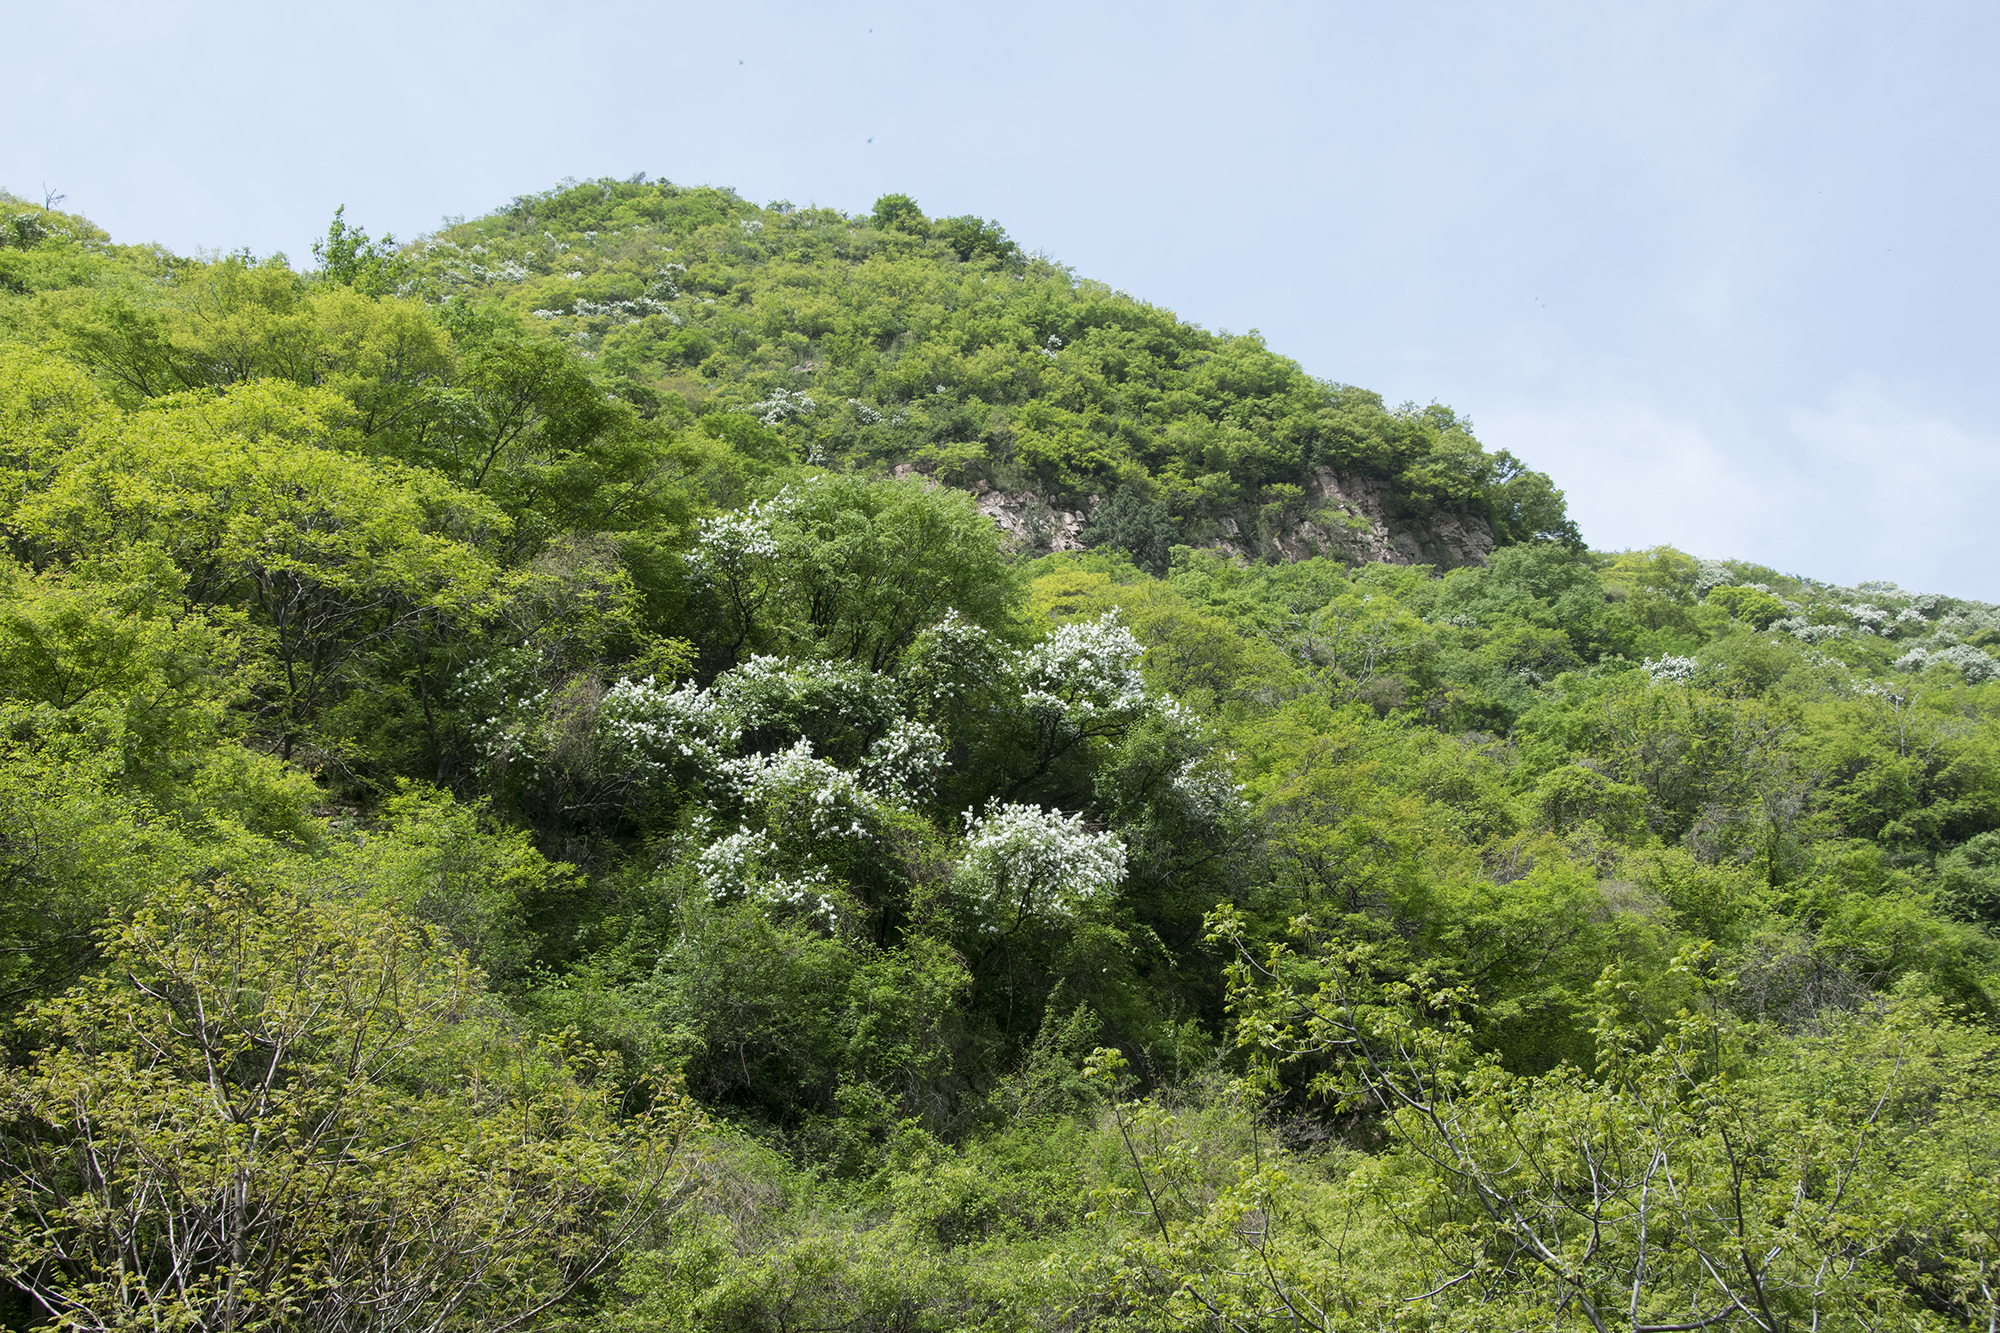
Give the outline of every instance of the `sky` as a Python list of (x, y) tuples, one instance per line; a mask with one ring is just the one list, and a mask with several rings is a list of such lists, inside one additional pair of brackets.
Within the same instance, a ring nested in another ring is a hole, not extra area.
[(1992, 516), (2000, 510), (2000, 251), (1994, 244), (2000, 7), (1988, 4), (1706, 3), (1094, 4), (601, 3), (567, 8), (502, 0), (307, 5), (105, 0), (33, 6), (9, 0), (9, 106), (0, 121), (0, 186), (38, 202), (51, 191), (122, 240), (305, 257), (336, 206), (369, 231), (409, 237), (571, 178), (650, 176), (858, 212), (889, 191), (912, 194), (930, 215), (980, 214), (1068, 266), (1214, 330), (1256, 331), (1314, 375), (1469, 415), (1482, 441), (1553, 475), (1590, 544), (1602, 550), (1672, 545), (1849, 585), (1869, 579), (2000, 602)]

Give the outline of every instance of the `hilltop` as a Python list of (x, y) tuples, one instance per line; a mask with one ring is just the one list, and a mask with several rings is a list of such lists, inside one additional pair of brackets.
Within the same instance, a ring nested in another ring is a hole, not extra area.
[(1476, 562), (1497, 543), (1574, 535), (1554, 486), (1507, 454), (1488, 454), (1450, 408), (1385, 407), (1378, 394), (1314, 379), (1252, 335), (1217, 336), (1018, 247), (998, 224), (975, 217), (928, 219), (907, 196), (887, 196), (860, 217), (780, 202), (761, 208), (725, 190), (637, 180), (581, 183), (521, 199), (487, 217), (449, 227), (413, 246), (405, 285), (429, 299), (493, 300), (537, 320), (598, 362), (643, 411), (675, 398), (697, 412), (743, 412), (780, 431), (799, 457), (845, 469), (909, 468), (994, 497), (987, 509), (1031, 550), (1074, 548), (1099, 499), (1115, 499), (1090, 534), (1159, 561), (1174, 541), (1289, 559), (1317, 553), (1449, 566)]

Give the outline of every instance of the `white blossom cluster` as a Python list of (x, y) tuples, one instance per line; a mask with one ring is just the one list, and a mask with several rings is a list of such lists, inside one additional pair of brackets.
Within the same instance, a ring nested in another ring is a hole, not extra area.
[(1897, 659), (1893, 665), (1897, 671), (1918, 672), (1931, 665), (1940, 664), (1958, 668), (1969, 684), (1980, 684), (2000, 678), (2000, 661), (1971, 645), (1959, 644), (1932, 651), (1917, 647)]
[(938, 779), (943, 773), (947, 756), (943, 738), (930, 726), (913, 720), (899, 718), (887, 733), (872, 743), (860, 766), (861, 777), (870, 790), (901, 805), (916, 805), (933, 797)]
[(712, 692), (687, 683), (670, 690), (658, 686), (650, 676), (641, 680), (620, 679), (606, 693), (598, 709), (598, 732), (609, 748), (637, 772), (654, 777), (691, 769), (702, 776), (720, 772), (742, 731), (741, 718)]
[(1863, 633), (1893, 633), (1891, 613), (1882, 608), (1868, 603), (1843, 605), (1841, 609), (1856, 620), (1858, 629)]
[(1107, 723), (1137, 724), (1148, 717), (1164, 723), (1185, 759), (1176, 769), (1168, 787), (1173, 798), (1190, 817), (1211, 822), (1227, 822), (1242, 811), (1242, 790), (1230, 775), (1227, 758), (1217, 750), (1207, 722), (1176, 699), (1149, 693), (1138, 665), (1144, 649), (1113, 611), (1095, 620), (1070, 622), (1016, 657), (1010, 672), (1028, 709), (1075, 732), (1086, 732)]
[(691, 571), (698, 576), (714, 579), (742, 573), (752, 559), (776, 554), (778, 547), (773, 531), (775, 520), (790, 508), (791, 496), (788, 488), (768, 502), (753, 502), (741, 510), (702, 520), (698, 524), (696, 541), (683, 558)]
[[(487, 760), (506, 765), (524, 764), (531, 768), (536, 760), (538, 747), (535, 743), (535, 722), (547, 698), (547, 690), (537, 689), (519, 693), (507, 692), (491, 714), (470, 726), (474, 746)], [(469, 694), (487, 689), (493, 683), (490, 679), (475, 676), (462, 684), (461, 693)]]
[(1692, 656), (1665, 655), (1657, 661), (1649, 658), (1643, 660), (1643, 665), (1653, 683), (1688, 683), (1697, 679), (1702, 665)]
[(746, 805), (781, 805), (788, 816), (788, 833), (808, 832), (816, 839), (870, 836), (869, 826), (877, 812), (877, 799), (862, 787), (856, 775), (814, 755), (810, 740), (801, 739), (788, 749), (723, 761), (718, 767), (722, 777)]
[(1698, 559), (1695, 582), (1695, 590), (1698, 595), (1704, 595), (1715, 587), (1735, 585), (1736, 579), (1722, 562), (1708, 559)]
[(739, 715), (747, 729), (787, 723), (805, 714), (820, 714), (856, 720), (864, 724), (881, 721), (894, 706), (884, 679), (853, 663), (754, 655), (750, 659), (716, 678), (711, 688), (719, 699)]
[(963, 618), (954, 607), (942, 620), (919, 636), (905, 656), (901, 685), (909, 705), (920, 709), (962, 697), (979, 686), (1006, 678), (1010, 668), (1005, 651), (984, 628)]
[(1954, 640), (1967, 637), (1987, 629), (2000, 630), (2000, 609), (1981, 607), (1962, 607), (1942, 616), (1935, 622), (1936, 630), (1941, 634), (1951, 636)]
[(693, 868), (705, 892), (715, 902), (748, 896), (768, 906), (798, 910), (818, 918), (829, 927), (838, 923), (839, 909), (829, 895), (830, 885), (827, 870), (807, 857), (782, 872), (771, 864), (780, 859), (778, 845), (769, 832), (739, 827), (738, 831), (709, 842), (697, 856)]
[(981, 815), (965, 811), (966, 839), (954, 881), (980, 913), (982, 928), (992, 933), (1025, 918), (1047, 921), (1070, 918), (1092, 899), (1113, 892), (1126, 876), (1126, 852), (1114, 833), (1086, 831), (1081, 817), (1023, 804), (1004, 803)]
[[(21, 248), (31, 248), (52, 234), (52, 229), (44, 224), (40, 216), (32, 213), (16, 213), (5, 219), (4, 223), (14, 234), (14, 244)], [(66, 236), (67, 232), (62, 232), (58, 229), (55, 234)]]
[[(606, 694), (597, 714), (600, 740), (620, 765), (644, 777), (695, 776), (744, 800), (759, 801), (779, 790), (818, 782), (842, 802), (848, 789), (865, 790), (866, 801), (906, 806), (930, 794), (944, 764), (943, 741), (928, 726), (901, 718), (892, 682), (851, 664), (759, 656), (720, 676), (706, 689), (687, 682), (669, 690), (649, 679), (618, 681)], [(809, 742), (801, 740), (774, 755), (737, 756), (734, 750), (748, 732), (769, 728), (794, 733), (812, 717), (885, 730), (865, 755), (856, 775), (814, 756)]]
[(1815, 624), (1802, 615), (1775, 620), (1770, 627), (1771, 631), (1785, 633), (1804, 642), (1814, 644), (1846, 636), (1846, 628), (1837, 625)]
[(777, 425), (792, 416), (811, 413), (817, 406), (816, 401), (803, 391), (794, 391), (779, 386), (773, 390), (770, 398), (750, 405), (747, 410), (758, 415), (759, 422), (766, 425)]
[(1934, 594), (1908, 594), (1888, 582), (1867, 582), (1853, 588), (1816, 587), (1808, 590), (1806, 605), (1785, 598), (1785, 605), (1792, 614), (1773, 623), (1770, 628), (1812, 644), (1851, 635), (1920, 641), (1930, 650), (1947, 647), (1984, 628), (2000, 628), (2000, 610), (1977, 603), (1960, 602)]
[(1249, 810), (1243, 790), (1232, 774), (1233, 756), (1220, 748), (1213, 726), (1194, 710), (1170, 696), (1155, 696), (1150, 702), (1151, 715), (1163, 724), (1171, 739), (1172, 752), (1183, 756), (1167, 782), (1167, 793), (1186, 818), (1201, 823), (1227, 825), (1242, 817)]
[(626, 323), (638, 323), (645, 315), (665, 314), (679, 322), (668, 305), (647, 296), (630, 300), (615, 300), (599, 303), (580, 298), (572, 302), (569, 310), (538, 308), (530, 313), (545, 320), (562, 317), (566, 314), (578, 317), (624, 316)]
[(1871, 581), (1849, 588), (1813, 584), (1801, 595), (1809, 605), (1787, 600), (1786, 605), (1793, 614), (1770, 627), (1815, 644), (1844, 634), (1905, 640), (1933, 652), (1952, 646), (1983, 629), (2000, 629), (2000, 608), (1927, 593), (1907, 593), (1891, 582)]
[(1059, 716), (1072, 727), (1083, 728), (1115, 715), (1139, 713), (1150, 704), (1138, 663), (1144, 649), (1120, 622), (1115, 610), (1095, 620), (1071, 622), (1061, 626), (1041, 642), (1026, 650), (1015, 663), (1023, 700), (1032, 709)]
[(1231, 771), (1231, 755), (1218, 749), (1208, 749), (1185, 761), (1176, 771), (1170, 783), (1171, 793), (1185, 814), (1196, 820), (1215, 825), (1224, 825), (1235, 822), (1246, 814), (1249, 807), (1241, 785), (1234, 778)]
[(496, 282), (522, 282), (530, 276), (529, 268), (518, 261), (509, 259), (491, 267), (474, 263), (462, 268), (446, 268), (442, 274), (446, 279), (463, 286)]

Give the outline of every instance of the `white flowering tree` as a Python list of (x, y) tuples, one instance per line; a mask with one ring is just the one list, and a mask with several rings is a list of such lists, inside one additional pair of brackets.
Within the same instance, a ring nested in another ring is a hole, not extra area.
[(1109, 812), (1114, 823), (1133, 828), (1146, 827), (1168, 840), (1190, 843), (1182, 852), (1203, 848), (1205, 857), (1228, 845), (1227, 831), (1248, 813), (1242, 790), (1234, 775), (1234, 756), (1223, 749), (1211, 723), (1172, 698), (1156, 698), (1147, 716), (1123, 736), (1108, 762), (1101, 764), (1094, 786), (1098, 804)]
[(779, 550), (774, 525), (790, 501), (791, 493), (788, 489), (769, 501), (752, 503), (741, 510), (701, 521), (695, 543), (684, 558), (691, 579), (714, 599), (726, 628), (723, 636), (731, 662), (742, 652), (756, 630), (759, 614), (775, 588), (769, 569)]
[(1009, 677), (1009, 651), (988, 630), (962, 616), (954, 607), (942, 619), (919, 635), (900, 661), (897, 682), (904, 704), (914, 715), (933, 719), (947, 717), (966, 702), (1003, 684)]
[[(693, 871), (708, 896), (800, 909), (826, 923), (882, 898), (881, 877), (890, 870), (884, 830), (929, 826), (929, 839), (946, 838), (939, 801), (968, 792), (988, 814), (972, 817), (955, 878), (962, 899), (986, 927), (1010, 931), (1031, 920), (1054, 924), (1125, 876), (1127, 842), (1114, 832), (1085, 832), (1081, 805), (1115, 826), (1152, 829), (1191, 844), (1240, 816), (1244, 805), (1228, 759), (1202, 719), (1169, 697), (1149, 693), (1137, 665), (1142, 648), (1114, 616), (1063, 626), (1039, 643), (1013, 650), (955, 612), (918, 637), (901, 674), (874, 672), (850, 662), (755, 656), (705, 686), (624, 680), (606, 690), (597, 712), (605, 766), (625, 772), (640, 787), (669, 788), (697, 801)], [(1014, 738), (997, 748), (954, 746), (948, 732), (976, 723)], [(1065, 800), (1025, 805), (1009, 793), (1037, 785)], [(957, 706), (974, 698), (985, 701), (969, 716)]]
[(901, 717), (902, 708), (891, 678), (849, 662), (757, 655), (715, 678), (710, 692), (722, 707), (740, 719), (747, 748), (762, 750), (784, 747), (801, 738), (811, 738), (817, 747), (850, 763)]
[(966, 844), (956, 866), (955, 882), (963, 903), (971, 910), (981, 933), (1007, 935), (1033, 924), (1054, 924), (1072, 919), (1096, 901), (1108, 898), (1125, 878), (1126, 851), (1114, 833), (1087, 831), (1081, 815), (1068, 815), (1030, 805), (1006, 803), (979, 814), (965, 812)]
[(1011, 664), (1013, 678), (1033, 733), (1033, 754), (1029, 778), (1040, 776), (1076, 749), (1092, 742), (1117, 740), (1156, 710), (1159, 701), (1149, 696), (1138, 664), (1144, 650), (1114, 610), (1096, 619), (1063, 624), (1041, 642), (1020, 653)]
[(2000, 677), (2000, 662), (1982, 650), (1967, 644), (1955, 644), (1933, 650), (1914, 648), (1897, 659), (1893, 666), (1899, 671), (1920, 672), (1932, 666), (1948, 666), (1957, 668), (1968, 684), (1982, 684)]
[(928, 804), (934, 798), (938, 780), (949, 760), (942, 737), (933, 727), (914, 719), (900, 719), (870, 746), (859, 767), (861, 781), (867, 788), (898, 804), (915, 807)]
[(1809, 644), (1817, 644), (1848, 636), (1847, 628), (1839, 625), (1815, 623), (1805, 616), (1793, 616), (1774, 621), (1769, 628), (1773, 631), (1782, 632)]
[(1029, 748), (1018, 775), (1003, 791), (1010, 798), (1040, 784), (1065, 768), (1079, 768), (1090, 775), (1090, 800), (1117, 824), (1210, 837), (1242, 814), (1242, 798), (1227, 756), (1208, 722), (1170, 696), (1148, 690), (1139, 664), (1144, 650), (1114, 611), (1096, 619), (1065, 624), (1039, 643), (1015, 655), (1009, 666), (1018, 704), (1025, 716)]
[[(1013, 934), (1030, 922), (1057, 928), (1126, 880), (1129, 849), (1138, 846), (1149, 886), (1172, 876), (1177, 849), (1213, 849), (1244, 807), (1227, 755), (1200, 716), (1145, 684), (1141, 645), (1115, 614), (1061, 625), (1035, 643), (1013, 644), (988, 605), (958, 606), (956, 593), (890, 567), (891, 547), (920, 573), (926, 543), (963, 516), (929, 504), (921, 487), (873, 488), (876, 512), (847, 509), (837, 479), (821, 479), (702, 525), (684, 567), (723, 616), (731, 662), (706, 682), (630, 676), (556, 701), (545, 688), (514, 696), (493, 681), (479, 687), (497, 708), (479, 732), (490, 758), (532, 776), (544, 768), (588, 770), (643, 823), (679, 810), (683, 881), (711, 903), (758, 902), (775, 918), (888, 938), (918, 899), (942, 903), (947, 884), (979, 933)], [(947, 604), (913, 629), (896, 628), (941, 595)], [(864, 643), (843, 627), (852, 619), (876, 636)], [(960, 831), (958, 810), (985, 810)], [(562, 727), (547, 726), (551, 710), (568, 710)]]
[(1695, 657), (1670, 654), (1656, 660), (1650, 658), (1644, 659), (1643, 666), (1654, 684), (1666, 683), (1690, 684), (1697, 680), (1702, 670), (1701, 664)]
[(878, 1107), (887, 1124), (963, 1092), (942, 1080), (974, 1030), (980, 1043), (1013, 1041), (1013, 1019), (980, 1005), (1035, 1015), (1058, 983), (1078, 1002), (1103, 1003), (1134, 965), (1138, 940), (1187, 934), (1212, 899), (1212, 872), (1188, 867), (1221, 854), (1244, 803), (1217, 735), (1199, 715), (1146, 685), (1142, 645), (1115, 615), (1061, 625), (1032, 642), (1011, 619), (1015, 585), (987, 537), (969, 543), (962, 530), (986, 523), (961, 498), (941, 500), (914, 484), (868, 488), (861, 507), (835, 478), (800, 484), (757, 506), (703, 523), (680, 568), (713, 623), (688, 671), (584, 681), (558, 699), (541, 672), (508, 672), (501, 653), (474, 692), (488, 715), (477, 730), (491, 758), (568, 793), (566, 766), (588, 771), (632, 831), (653, 831), (662, 862), (649, 874), (654, 905), (672, 928), (654, 935), (653, 995), (673, 997), (657, 1038), (713, 1098), (753, 1098), (776, 1123), (810, 1112), (866, 1122), (854, 1106)]
[(687, 785), (701, 784), (720, 771), (742, 733), (742, 717), (713, 691), (686, 682), (668, 690), (649, 677), (639, 681), (619, 680), (605, 692), (597, 717), (600, 736), (631, 771), (649, 779), (676, 779)]

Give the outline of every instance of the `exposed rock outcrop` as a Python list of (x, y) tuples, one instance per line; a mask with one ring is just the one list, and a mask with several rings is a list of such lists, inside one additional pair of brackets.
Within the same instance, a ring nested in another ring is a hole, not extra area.
[(1036, 553), (1084, 549), (1080, 534), (1089, 517), (1088, 511), (1055, 508), (1039, 493), (989, 491), (977, 496), (978, 509), (997, 524), (1016, 549)]
[[(1321, 468), (1312, 474), (1297, 499), (1263, 506), (1240, 506), (1225, 510), (1188, 534), (1190, 543), (1249, 560), (1276, 558), (1290, 563), (1324, 554), (1353, 563), (1429, 564), (1444, 569), (1483, 565), (1496, 544), (1489, 524), (1477, 515), (1448, 511), (1398, 519), (1390, 517), (1383, 483), (1371, 477)], [(1080, 534), (1089, 518), (1089, 509), (1057, 508), (1039, 493), (988, 491), (977, 495), (978, 506), (1021, 551), (1037, 553), (1083, 549)]]

